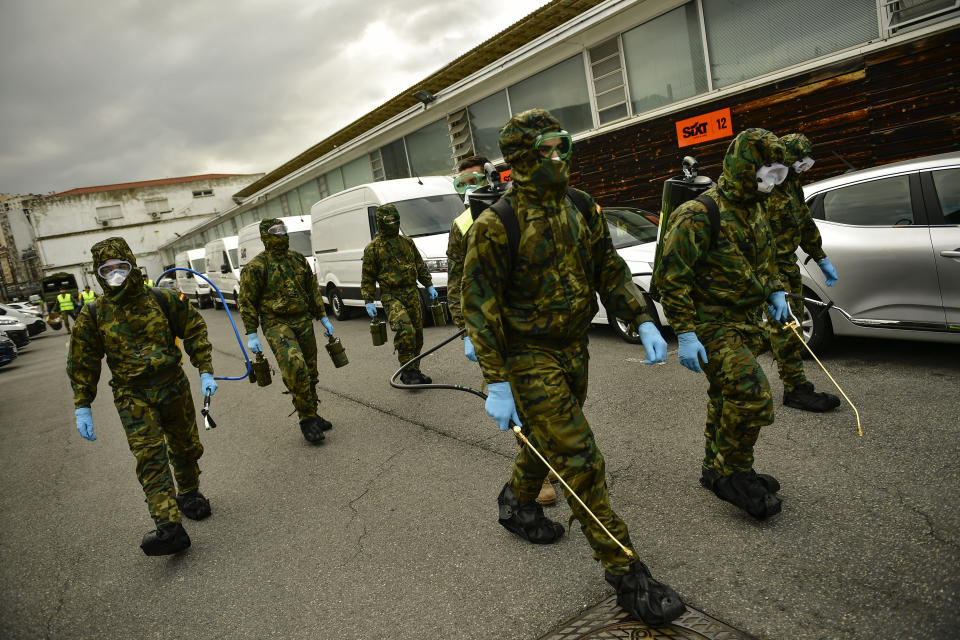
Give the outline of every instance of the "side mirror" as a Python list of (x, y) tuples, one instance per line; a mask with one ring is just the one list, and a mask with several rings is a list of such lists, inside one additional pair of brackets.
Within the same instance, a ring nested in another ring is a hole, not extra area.
[(230, 273), (230, 268), (228, 264), (224, 262), (221, 266), (220, 272), (223, 274), (227, 274)]

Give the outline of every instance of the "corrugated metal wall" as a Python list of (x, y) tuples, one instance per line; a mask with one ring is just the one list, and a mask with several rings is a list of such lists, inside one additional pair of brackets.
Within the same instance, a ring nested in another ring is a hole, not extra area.
[(678, 149), (674, 122), (730, 106), (735, 132), (750, 127), (763, 127), (780, 135), (800, 131), (814, 143), (816, 164), (806, 180), (811, 182), (842, 173), (846, 168), (830, 151), (838, 152), (858, 169), (953, 150), (960, 148), (960, 27), (949, 31), (849, 60), (713, 102), (576, 143), (570, 183), (593, 194), (601, 205), (623, 205), (658, 211), (663, 180), (678, 174), (682, 156), (694, 155), (700, 163), (702, 173), (716, 179), (730, 138)]

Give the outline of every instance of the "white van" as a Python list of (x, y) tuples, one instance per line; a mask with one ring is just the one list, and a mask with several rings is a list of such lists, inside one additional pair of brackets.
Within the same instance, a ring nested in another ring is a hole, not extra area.
[[(230, 236), (220, 239), (214, 240), (206, 244), (204, 250), (205, 254), (206, 274), (209, 279), (221, 292), (228, 304), (236, 306), (239, 295), (239, 275), (238, 236)], [(214, 309), (220, 304), (220, 298), (213, 290), (211, 293)]]
[[(200, 308), (212, 305), (211, 288), (205, 280), (189, 272), (178, 270), (174, 273), (179, 290)], [(175, 266), (181, 268), (188, 268), (206, 276), (205, 249), (193, 249), (177, 253), (175, 257)]]
[[(309, 216), (290, 216), (281, 219), (287, 228), (290, 249), (304, 255), (311, 270), (316, 273), (316, 263), (311, 244), (311, 221)], [(263, 251), (264, 247), (260, 237), (259, 222), (255, 222), (240, 229), (238, 233), (239, 265), (241, 270), (258, 254)]]
[[(314, 204), (311, 209), (312, 231), (311, 240), (316, 263), (317, 278), (336, 319), (341, 320), (351, 317), (353, 308), (362, 308), (364, 304), (360, 291), (363, 250), (376, 233), (375, 213), (378, 206), (389, 203), (396, 204), (400, 215), (401, 233), (413, 239), (431, 274), (434, 286), (443, 300), (446, 296), (447, 247), (449, 231), (454, 219), (464, 211), (463, 196), (457, 194), (450, 177), (430, 176), (429, 177), (389, 180), (360, 185), (332, 195)], [(421, 288), (421, 296), (426, 303), (425, 291)]]

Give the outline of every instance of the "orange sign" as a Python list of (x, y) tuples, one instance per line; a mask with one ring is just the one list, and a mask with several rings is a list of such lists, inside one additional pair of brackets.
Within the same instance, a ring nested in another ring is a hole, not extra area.
[(731, 112), (729, 108), (726, 108), (676, 122), (676, 129), (679, 148), (683, 147), (732, 136), (733, 132)]

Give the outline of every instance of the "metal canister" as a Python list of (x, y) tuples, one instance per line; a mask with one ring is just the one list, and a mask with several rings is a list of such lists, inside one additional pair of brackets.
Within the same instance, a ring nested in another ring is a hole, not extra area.
[(272, 381), (270, 367), (268, 362), (263, 355), (262, 352), (258, 352), (253, 367), (253, 372), (255, 375), (256, 382), (259, 386), (264, 387), (270, 385)]
[(447, 325), (447, 303), (445, 302), (437, 301), (429, 307), (433, 318), (433, 324), (438, 327)]
[(348, 360), (344, 348), (339, 338), (337, 338), (331, 335), (326, 346), (327, 351), (336, 368), (338, 368), (348, 365)]
[(370, 329), (373, 345), (378, 346), (385, 344), (387, 340), (387, 335), (386, 322), (378, 318), (372, 318), (370, 325)]

